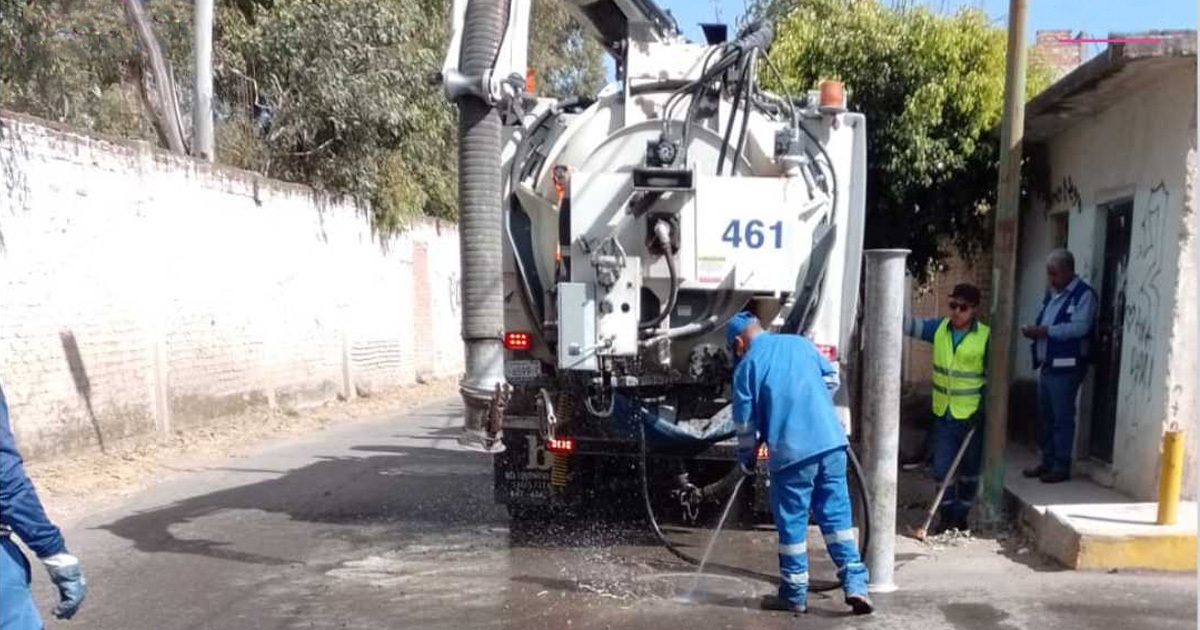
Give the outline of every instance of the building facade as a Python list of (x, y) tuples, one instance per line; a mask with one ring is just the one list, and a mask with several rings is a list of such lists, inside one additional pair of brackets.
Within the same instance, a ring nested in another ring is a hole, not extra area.
[[(1027, 105), (1025, 147), (1030, 195), (1022, 208), (1016, 298), (1017, 326), (1034, 323), (1046, 289), (1045, 258), (1052, 249), (1065, 246), (1076, 256), (1077, 273), (1097, 290), (1100, 299), (1093, 365), (1080, 394), (1075, 471), (1141, 500), (1155, 499), (1162, 434), (1174, 426), (1186, 431), (1185, 496), (1195, 497), (1195, 443), (1197, 311), (1195, 183), (1197, 83), (1194, 31), (1144, 34), (1162, 41), (1154, 44), (1115, 44), (1059, 80)], [(1018, 336), (1014, 349), (1015, 380), (1011, 421), (1014, 439), (1031, 443), (1036, 431), (1036, 378), (1028, 341)]]

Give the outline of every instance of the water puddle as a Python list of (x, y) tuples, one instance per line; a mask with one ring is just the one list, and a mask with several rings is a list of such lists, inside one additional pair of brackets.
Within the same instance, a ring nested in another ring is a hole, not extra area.
[(678, 572), (641, 576), (637, 579), (644, 583), (646, 590), (661, 598), (685, 604), (703, 604), (747, 607), (756, 602), (761, 593), (769, 592), (769, 588), (753, 581), (737, 577), (715, 574), (702, 574)]

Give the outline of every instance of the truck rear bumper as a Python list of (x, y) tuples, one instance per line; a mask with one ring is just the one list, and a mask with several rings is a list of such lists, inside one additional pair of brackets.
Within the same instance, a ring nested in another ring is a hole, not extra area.
[[(640, 493), (640, 443), (636, 440), (558, 436), (559, 443), (549, 446), (536, 429), (508, 425), (504, 430), (505, 451), (494, 458), (494, 494), (496, 502), (506, 505), (571, 509), (581, 507), (589, 501), (602, 500), (606, 490), (628, 497), (631, 490)], [(736, 446), (732, 442), (708, 445), (702, 450), (674, 448), (656, 448), (649, 454), (652, 460), (678, 459), (704, 467), (708, 465), (723, 473), (734, 460)], [(754, 508), (756, 512), (768, 513), (769, 476), (765, 460), (760, 460), (754, 482)]]

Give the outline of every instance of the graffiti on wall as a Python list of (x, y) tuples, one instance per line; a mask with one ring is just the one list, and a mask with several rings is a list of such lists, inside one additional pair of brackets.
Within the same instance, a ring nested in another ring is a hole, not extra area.
[(450, 275), (448, 284), (449, 290), (449, 302), (451, 313), (456, 319), (461, 313), (461, 283), (459, 274), (455, 272)]
[(1082, 212), (1082, 198), (1079, 190), (1073, 181), (1072, 177), (1068, 175), (1056, 186), (1050, 192), (1046, 209), (1047, 214), (1052, 209), (1064, 206), (1069, 210), (1073, 209), (1078, 213)]
[(1126, 401), (1137, 404), (1149, 404), (1151, 397), (1157, 358), (1156, 337), (1161, 307), (1160, 279), (1163, 270), (1162, 251), (1169, 194), (1163, 181), (1151, 189), (1144, 211), (1135, 221), (1128, 278), (1125, 286), (1123, 343), (1127, 346), (1125, 370), (1128, 376), (1121, 381)]

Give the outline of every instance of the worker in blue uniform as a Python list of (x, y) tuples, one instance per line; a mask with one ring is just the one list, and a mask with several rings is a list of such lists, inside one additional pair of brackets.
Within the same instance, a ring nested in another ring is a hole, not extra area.
[(60, 601), (53, 611), (54, 617), (68, 620), (76, 613), (86, 594), (86, 585), (78, 559), (69, 553), (60, 530), (48, 518), (33, 486), (26, 474), (11, 431), (6, 401), (0, 388), (0, 630), (42, 630), (43, 624), (30, 589), (31, 577), (30, 563), (11, 537), (16, 535), (41, 561), (59, 592)]
[(832, 393), (840, 386), (836, 370), (809, 339), (796, 335), (781, 335), (765, 332), (752, 314), (740, 312), (726, 326), (726, 340), (735, 359), (732, 389), (733, 419), (738, 436), (737, 463), (745, 475), (753, 474), (759, 442), (765, 442), (769, 452), (770, 500), (779, 539), (780, 586), (777, 594), (763, 598), (763, 608), (806, 613), (809, 582), (806, 537), (811, 507), (842, 582), (847, 602), (855, 614), (870, 614), (874, 608), (867, 594), (868, 572), (859, 555), (847, 483), (848, 441), (833, 404)]

